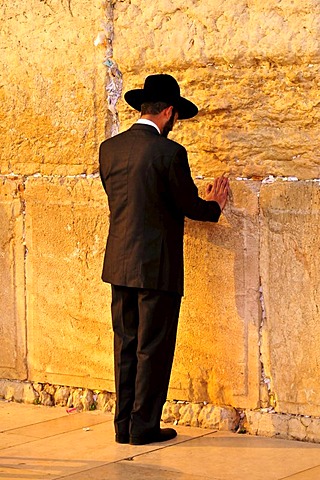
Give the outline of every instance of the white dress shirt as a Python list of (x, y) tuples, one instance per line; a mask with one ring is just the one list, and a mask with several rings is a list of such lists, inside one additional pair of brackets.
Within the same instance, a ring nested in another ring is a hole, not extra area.
[(152, 127), (156, 128), (160, 135), (161, 135), (161, 133), (159, 127), (153, 122), (150, 120), (141, 118), (135, 123), (146, 124), (144, 125), (154, 126)]

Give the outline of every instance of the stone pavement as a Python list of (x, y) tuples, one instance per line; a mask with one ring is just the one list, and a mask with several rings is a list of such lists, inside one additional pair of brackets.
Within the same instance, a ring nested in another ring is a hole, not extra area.
[(0, 404), (0, 480), (31, 480), (48, 479), (97, 480), (257, 480), (313, 480), (320, 479), (320, 445), (300, 442), (243, 435), (204, 429), (178, 426), (178, 437), (170, 442), (141, 446), (119, 445), (114, 442), (112, 415), (98, 412), (67, 413), (65, 409), (60, 407), (47, 407), (6, 402), (2, 400)]

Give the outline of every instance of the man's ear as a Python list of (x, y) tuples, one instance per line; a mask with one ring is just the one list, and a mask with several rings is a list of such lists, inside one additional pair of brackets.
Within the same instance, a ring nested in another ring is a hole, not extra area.
[(171, 117), (173, 109), (173, 106), (170, 106), (164, 109), (165, 117), (169, 120)]

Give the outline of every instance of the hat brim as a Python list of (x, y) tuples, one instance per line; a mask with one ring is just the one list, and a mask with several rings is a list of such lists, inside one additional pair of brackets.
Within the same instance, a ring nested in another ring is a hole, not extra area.
[[(196, 105), (190, 101), (180, 96), (177, 100), (175, 100), (173, 106), (177, 109), (178, 113), (178, 119), (189, 119), (193, 117), (198, 114), (198, 109)], [(145, 97), (145, 93), (144, 89), (135, 89), (129, 91), (125, 93), (124, 97), (126, 102), (137, 111), (141, 111), (141, 105), (148, 101)], [(170, 101), (166, 101), (166, 103), (171, 103)]]

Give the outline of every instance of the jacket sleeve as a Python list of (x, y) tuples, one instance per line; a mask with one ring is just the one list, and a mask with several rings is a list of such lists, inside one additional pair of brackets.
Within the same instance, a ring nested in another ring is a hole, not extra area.
[(214, 201), (206, 201), (199, 197), (197, 188), (192, 179), (186, 151), (182, 146), (177, 152), (171, 162), (169, 172), (169, 178), (171, 193), (177, 206), (185, 216), (193, 220), (204, 221), (217, 222), (221, 214), (221, 210), (219, 204)]

